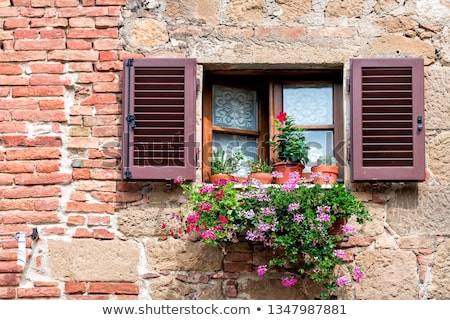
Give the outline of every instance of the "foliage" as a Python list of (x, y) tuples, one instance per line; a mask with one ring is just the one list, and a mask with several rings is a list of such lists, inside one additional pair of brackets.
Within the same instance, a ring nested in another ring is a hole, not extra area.
[(258, 275), (263, 276), (269, 268), (287, 268), (295, 273), (291, 278), (282, 278), (282, 285), (289, 287), (294, 286), (299, 278), (306, 277), (323, 286), (322, 298), (326, 298), (340, 286), (351, 284), (351, 273), (354, 281), (359, 282), (364, 274), (358, 267), (344, 263), (345, 252), (337, 247), (339, 241), (355, 230), (349, 223), (342, 227), (343, 234), (337, 235), (329, 233), (336, 219), (356, 217), (358, 224), (371, 220), (370, 214), (365, 208), (363, 203), (357, 200), (354, 194), (346, 190), (344, 184), (336, 183), (329, 189), (324, 189), (319, 185), (305, 185), (299, 183), (300, 177), (295, 172), (284, 185), (262, 185), (252, 180), (238, 189), (232, 180), (222, 181), (218, 184), (209, 184), (195, 185), (181, 183), (184, 194), (188, 196), (187, 207), (176, 216), (181, 223), (180, 234), (197, 232), (204, 243), (216, 246), (222, 246), (228, 242), (236, 242), (241, 235), (245, 240), (262, 244), (273, 251), (274, 255), (268, 264), (257, 267)]
[(329, 155), (323, 155), (319, 157), (317, 161), (317, 165), (336, 165), (336, 160), (333, 156)]
[(253, 161), (255, 160), (249, 160), (247, 161), (250, 169), (250, 173), (262, 172), (265, 173), (272, 173), (273, 169), (273, 167), (268, 164), (268, 163), (261, 160)]
[(288, 115), (284, 112), (280, 112), (274, 121), (274, 126), (277, 132), (269, 141), (273, 148), (277, 153), (279, 159), (284, 162), (299, 162), (305, 165), (309, 160), (308, 155), (309, 147), (306, 143), (304, 133), (304, 129), (299, 127), (295, 126), (295, 121), (293, 117)]
[(235, 173), (238, 169), (240, 161), (244, 158), (242, 152), (238, 152), (234, 153), (227, 157), (225, 151), (220, 152), (216, 150), (213, 151), (213, 156), (211, 160), (211, 174), (230, 174)]

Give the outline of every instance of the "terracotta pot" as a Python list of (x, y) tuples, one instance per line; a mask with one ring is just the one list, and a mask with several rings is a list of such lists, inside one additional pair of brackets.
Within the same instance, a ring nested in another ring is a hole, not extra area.
[(218, 173), (220, 174), (214, 174), (210, 176), (210, 182), (213, 183), (217, 183), (222, 180), (229, 180), (232, 176), (228, 174), (222, 174)]
[(259, 181), (263, 184), (271, 184), (273, 180), (273, 177), (271, 173), (257, 172), (255, 173), (253, 173), (249, 174), (248, 179), (255, 179)]
[(318, 165), (311, 167), (311, 173), (316, 173), (321, 172), (322, 176), (322, 178), (314, 178), (313, 183), (316, 184), (332, 184), (337, 181), (337, 179), (339, 171), (339, 167), (334, 165)]
[(273, 165), (275, 171), (283, 174), (284, 175), (280, 178), (276, 178), (275, 180), (277, 184), (282, 184), (288, 181), (290, 173), (294, 172), (298, 172), (301, 177), (303, 170), (305, 166), (303, 164), (296, 162), (278, 162)]

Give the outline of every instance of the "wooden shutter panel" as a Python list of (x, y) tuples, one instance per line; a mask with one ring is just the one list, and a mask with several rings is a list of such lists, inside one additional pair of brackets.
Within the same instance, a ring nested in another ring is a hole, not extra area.
[(180, 176), (188, 180), (193, 180), (195, 176), (196, 157), (195, 138), (196, 59), (126, 59), (124, 63), (123, 82), (123, 122), (122, 175), (124, 179), (137, 179), (170, 180)]
[(423, 59), (417, 58), (390, 59), (351, 59), (351, 81), (350, 86), (352, 111), (351, 154), (352, 181), (368, 181), (372, 180), (389, 181), (423, 181), (425, 177), (425, 140), (424, 117), (424, 72)]

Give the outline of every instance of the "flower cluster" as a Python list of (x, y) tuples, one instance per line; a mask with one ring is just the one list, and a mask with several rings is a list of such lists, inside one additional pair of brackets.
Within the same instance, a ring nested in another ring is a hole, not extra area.
[(343, 184), (335, 183), (328, 189), (324, 189), (319, 185), (306, 185), (299, 183), (301, 178), (293, 174), (287, 183), (280, 185), (262, 185), (255, 181), (249, 181), (237, 187), (234, 180), (224, 180), (214, 184), (196, 185), (181, 183), (184, 192), (188, 197), (187, 207), (176, 215), (182, 223), (181, 233), (198, 233), (201, 241), (215, 246), (230, 242), (236, 242), (240, 239), (262, 244), (274, 253), (273, 257), (266, 265), (256, 266), (257, 275), (262, 276), (270, 269), (291, 270), (293, 275), (281, 279), (282, 286), (293, 287), (298, 281), (306, 276), (311, 280), (324, 286), (323, 298), (341, 286), (349, 285), (352, 281), (359, 282), (365, 274), (359, 268), (346, 262), (346, 252), (338, 248), (338, 243), (345, 236), (355, 231), (354, 227), (345, 222), (337, 234), (331, 231), (336, 222), (354, 216), (359, 224), (372, 219), (361, 202), (356, 199), (354, 195), (346, 190)]

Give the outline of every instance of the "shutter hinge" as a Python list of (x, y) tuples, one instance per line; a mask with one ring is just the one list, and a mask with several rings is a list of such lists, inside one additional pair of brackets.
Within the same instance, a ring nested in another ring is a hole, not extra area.
[(136, 118), (135, 116), (130, 114), (131, 115), (127, 115), (126, 119), (129, 124), (130, 124), (132, 128), (135, 128), (136, 126)]
[(125, 172), (125, 174), (124, 174), (126, 179), (131, 179), (132, 178), (132, 174), (130, 170), (127, 169)]
[(135, 59), (128, 59), (126, 63), (126, 66), (129, 67), (133, 66), (133, 60)]

